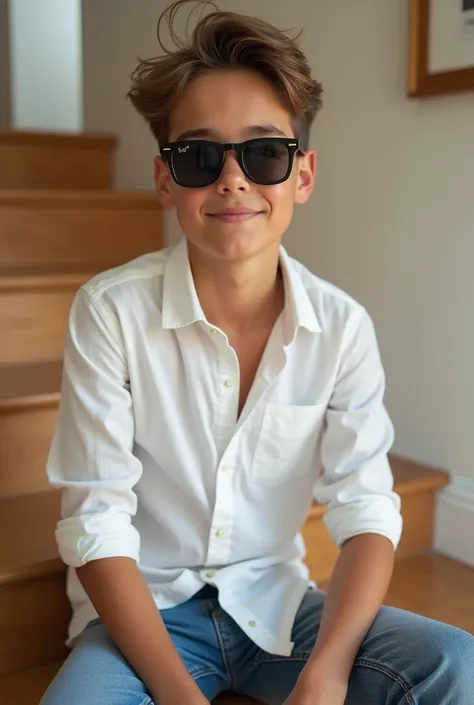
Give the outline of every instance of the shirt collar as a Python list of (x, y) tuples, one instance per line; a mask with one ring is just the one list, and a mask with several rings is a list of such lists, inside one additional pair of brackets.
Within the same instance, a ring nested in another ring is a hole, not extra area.
[[(188, 256), (187, 239), (183, 238), (170, 254), (165, 269), (163, 291), (162, 322), (163, 329), (173, 329), (180, 328), (199, 321), (207, 321), (199, 301), (195, 287)], [(283, 313), (283, 317), (285, 328), (285, 339), (292, 340), (299, 326), (317, 334), (321, 329), (307, 292), (300, 276), (283, 246), (280, 246), (280, 264), (283, 277), (285, 293), (285, 309)]]
[(285, 338), (288, 340), (292, 340), (296, 334), (297, 328), (302, 327), (313, 333), (320, 333), (322, 330), (302, 279), (300, 275), (286, 251), (284, 247), (280, 245), (280, 265), (283, 277), (285, 294), (285, 308), (284, 312)]
[(173, 329), (180, 328), (199, 321), (207, 321), (199, 301), (195, 287), (188, 256), (187, 239), (183, 238), (170, 254), (165, 268), (163, 288), (162, 323), (163, 329)]

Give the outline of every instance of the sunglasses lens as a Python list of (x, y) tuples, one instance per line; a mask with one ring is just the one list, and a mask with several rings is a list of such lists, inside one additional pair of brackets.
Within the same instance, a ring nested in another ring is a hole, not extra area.
[(197, 142), (189, 143), (184, 142), (180, 145), (176, 145), (172, 154), (172, 164), (175, 176), (180, 185), (189, 188), (201, 188), (212, 184), (217, 178), (221, 169), (221, 156), (218, 147), (204, 142), (202, 143)]
[(290, 161), (290, 155), (289, 150), (286, 144), (268, 138), (260, 140), (253, 140), (245, 146), (242, 155), (242, 160), (245, 168), (250, 178), (257, 183), (270, 185), (281, 181), (285, 179), (288, 172)]

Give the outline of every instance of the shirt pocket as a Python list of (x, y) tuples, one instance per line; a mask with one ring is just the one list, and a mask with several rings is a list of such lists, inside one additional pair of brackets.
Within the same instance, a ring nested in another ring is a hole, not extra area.
[(272, 404), (268, 403), (265, 409), (260, 435), (258, 439), (252, 470), (252, 480), (259, 484), (273, 486), (307, 473), (316, 468), (316, 450), (325, 418), (326, 404), (304, 406)]

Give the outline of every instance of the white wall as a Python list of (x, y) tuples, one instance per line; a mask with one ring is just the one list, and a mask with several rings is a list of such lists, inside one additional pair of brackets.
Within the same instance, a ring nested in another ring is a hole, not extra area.
[(156, 23), (160, 9), (166, 5), (165, 0), (142, 0), (138, 3), (131, 0), (114, 0), (112, 13), (110, 0), (83, 0), (82, 11), (84, 54), (83, 61), (84, 83), (84, 124), (86, 130), (111, 131), (120, 137), (121, 143), (117, 155), (116, 181), (118, 189), (144, 190), (153, 188), (152, 156), (158, 151), (154, 139), (125, 96), (130, 87), (130, 76), (136, 65), (138, 56), (147, 57), (157, 55)]
[(63, 131), (76, 131), (82, 129), (82, 46), (80, 0), (10, 0), (10, 21), (12, 108), (12, 124), (18, 129), (39, 129)]
[[(473, 418), (474, 380), (474, 93), (419, 101), (406, 99), (408, 13), (407, 0), (349, 2), (318, 0), (294, 0), (283, 4), (270, 0), (218, 0), (221, 8), (258, 14), (284, 28), (304, 26), (303, 44), (315, 72), (325, 85), (325, 108), (313, 129), (313, 142), (319, 153), (319, 176), (313, 202), (298, 211), (286, 242), (288, 249), (319, 275), (332, 280), (366, 305), (375, 320), (388, 378), (387, 404), (397, 427), (396, 452), (449, 469), (456, 475), (474, 478), (474, 441)], [(143, 189), (152, 187), (151, 159), (157, 148), (124, 96), (136, 55), (155, 55), (158, 51), (155, 35), (156, 18), (164, 0), (115, 0), (112, 14), (109, 0), (84, 0), (85, 79), (85, 124), (88, 129), (115, 130), (122, 139), (118, 162), (118, 181), (120, 188)]]

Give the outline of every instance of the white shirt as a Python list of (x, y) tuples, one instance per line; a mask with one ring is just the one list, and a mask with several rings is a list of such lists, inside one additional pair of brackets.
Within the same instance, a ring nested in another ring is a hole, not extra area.
[(291, 631), (297, 609), (311, 582), (304, 561), (305, 546), (299, 533), (314, 499), (329, 505), (324, 521), (339, 547), (352, 536), (368, 532), (384, 535), (396, 546), (401, 534), (400, 504), (386, 454), (393, 441), (393, 429), (383, 404), (384, 376), (372, 323), (365, 309), (339, 290), (318, 278), (280, 249), (285, 291), (285, 307), (272, 332), (245, 405), (238, 419), (239, 364), (225, 334), (207, 322), (195, 292), (185, 239), (177, 247), (151, 253), (95, 277), (79, 290), (71, 310), (65, 353), (61, 403), (47, 470), (52, 485), (63, 489), (62, 514), (56, 533), (61, 557), (69, 566), (68, 591), (73, 609), (70, 640), (97, 616), (73, 569), (92, 560), (123, 555), (136, 560), (160, 610), (182, 603), (210, 582), (218, 588), (220, 604), (260, 648), (277, 655), (291, 654)]

